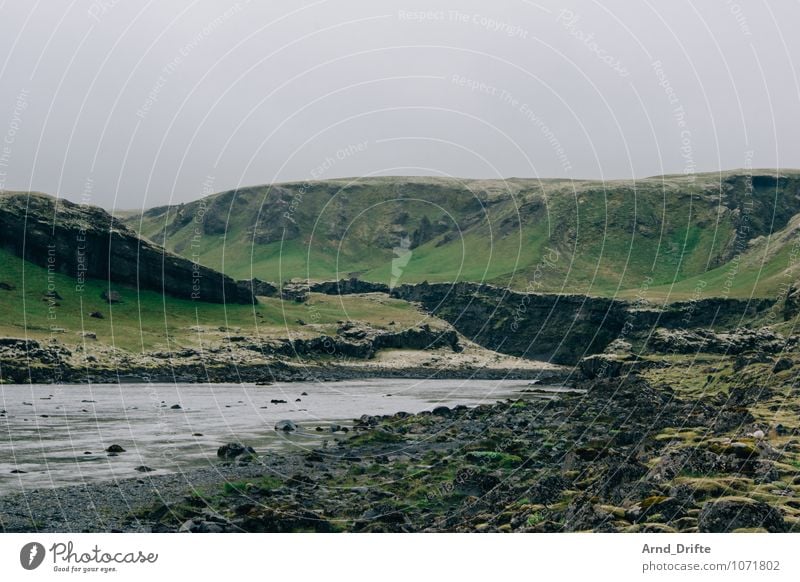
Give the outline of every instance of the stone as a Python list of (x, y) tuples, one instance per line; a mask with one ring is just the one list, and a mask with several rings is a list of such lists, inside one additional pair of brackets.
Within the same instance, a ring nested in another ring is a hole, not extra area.
[(244, 445), (240, 443), (229, 443), (219, 447), (216, 456), (227, 459), (232, 459), (244, 455), (250, 456), (256, 454), (255, 450), (252, 447)]
[(784, 357), (785, 358), (779, 358), (775, 363), (772, 371), (776, 373), (784, 371), (793, 368), (794, 364), (792, 360)]
[(90, 317), (93, 318), (100, 319), (104, 319), (104, 314), (98, 311), (93, 311), (90, 313)]
[(449, 417), (453, 414), (450, 408), (446, 406), (438, 406), (433, 409), (432, 414), (435, 416), (445, 417)]
[(182, 408), (179, 404), (175, 404), (171, 406), (170, 409), (175, 410), (181, 410)]
[(137, 468), (134, 469), (138, 472), (146, 473), (155, 471), (154, 470), (154, 469), (144, 465), (143, 465), (135, 467)]
[(117, 291), (111, 290), (105, 290), (101, 292), (101, 299), (106, 302), (110, 304), (119, 303), (121, 300), (121, 296)]
[(117, 444), (113, 444), (111, 445), (104, 450), (109, 453), (119, 453), (126, 452), (126, 450), (121, 446)]
[(275, 431), (287, 433), (290, 432), (294, 432), (298, 430), (298, 426), (294, 422), (290, 420), (281, 420), (276, 423), (274, 427)]

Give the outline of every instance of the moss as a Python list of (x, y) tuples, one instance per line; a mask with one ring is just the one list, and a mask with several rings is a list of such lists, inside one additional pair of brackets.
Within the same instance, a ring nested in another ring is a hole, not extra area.
[(406, 437), (395, 432), (391, 432), (378, 428), (360, 434), (350, 438), (347, 442), (355, 446), (374, 444), (394, 444), (406, 441)]
[(669, 498), (666, 496), (652, 496), (642, 500), (640, 504), (643, 509), (647, 509), (664, 501)]
[(532, 513), (527, 517), (526, 522), (528, 526), (534, 526), (544, 521), (546, 517), (543, 512), (537, 511)]
[(496, 451), (471, 451), (465, 456), (469, 460), (481, 464), (491, 464), (502, 467), (509, 468), (520, 464), (522, 460), (519, 456)]

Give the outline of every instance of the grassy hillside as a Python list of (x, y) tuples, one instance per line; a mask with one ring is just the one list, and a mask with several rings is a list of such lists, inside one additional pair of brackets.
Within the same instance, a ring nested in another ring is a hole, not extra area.
[[(708, 290), (736, 297), (773, 294), (783, 278), (791, 236), (771, 241), (771, 235), (787, 228), (792, 217), (800, 211), (800, 172), (753, 171), (752, 175), (735, 171), (695, 176), (664, 176), (635, 181), (504, 180), (500, 181), (429, 178), (369, 178), (253, 187), (221, 193), (188, 204), (156, 208), (124, 218), (127, 224), (160, 245), (239, 279), (253, 277), (278, 282), (297, 277), (318, 280), (356, 276), (365, 280), (389, 283), (480, 281), (538, 291), (632, 296), (647, 282), (656, 297), (690, 297), (701, 279)], [(732, 260), (741, 266), (731, 284), (729, 266)]]
[[(266, 337), (297, 337), (333, 333), (341, 320), (369, 321), (375, 325), (386, 325), (393, 320), (399, 325), (411, 325), (425, 318), (410, 304), (403, 301), (373, 296), (357, 296), (337, 297), (313, 294), (305, 304), (271, 298), (260, 298), (257, 306), (211, 304), (173, 298), (151, 291), (141, 291), (121, 286), (113, 287), (120, 293), (120, 303), (109, 305), (101, 299), (101, 293), (109, 288), (106, 282), (88, 279), (81, 292), (76, 289), (75, 280), (62, 274), (49, 272), (0, 248), (0, 337), (43, 339), (53, 337), (64, 343), (77, 345), (95, 341), (133, 351), (175, 348), (198, 345), (198, 334), (191, 328), (198, 326), (215, 333), (204, 333), (204, 341), (233, 333)], [(98, 340), (84, 340), (82, 332), (94, 332)], [(44, 297), (48, 289), (55, 290), (61, 299)], [(103, 314), (103, 319), (89, 317), (93, 311)], [(302, 320), (311, 325), (301, 325), (298, 320)]]

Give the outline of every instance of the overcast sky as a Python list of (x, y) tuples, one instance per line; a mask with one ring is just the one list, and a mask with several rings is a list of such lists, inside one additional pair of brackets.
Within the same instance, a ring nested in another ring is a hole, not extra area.
[(208, 192), (268, 182), (363, 175), (451, 175), (465, 177), (565, 177), (606, 179), (746, 167), (800, 167), (800, 85), (798, 77), (800, 2), (733, 1), (502, 1), (256, 1), (5, 0), (0, 9), (0, 189), (38, 190), (111, 208), (139, 208), (194, 199)]

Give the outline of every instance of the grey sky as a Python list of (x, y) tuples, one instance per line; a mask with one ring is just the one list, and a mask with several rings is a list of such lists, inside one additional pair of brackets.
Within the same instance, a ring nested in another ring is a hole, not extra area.
[(573, 1), (561, 2), (430, 0), (415, 2), (362, 1), (272, 2), (86, 0), (41, 2), (6, 0), (0, 10), (0, 188), (43, 191), (112, 208), (138, 208), (193, 199), (211, 190), (278, 181), (376, 174), (424, 174), (495, 178), (516, 176), (613, 178), (745, 167), (800, 167), (800, 86), (795, 58), (800, 55), (800, 38), (793, 29), (800, 20), (800, 2)]

